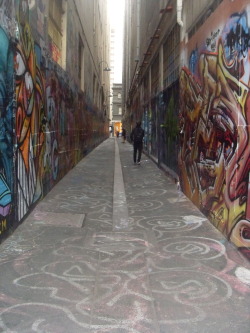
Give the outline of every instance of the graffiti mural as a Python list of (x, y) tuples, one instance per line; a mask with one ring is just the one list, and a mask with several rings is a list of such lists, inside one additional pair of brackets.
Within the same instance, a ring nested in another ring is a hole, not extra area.
[[(19, 224), (39, 200), (43, 198), (62, 177), (70, 170), (90, 151), (108, 136), (108, 128), (105, 124), (102, 111), (93, 106), (92, 102), (82, 92), (80, 93), (77, 85), (78, 77), (74, 72), (67, 72), (52, 60), (49, 48), (45, 20), (45, 2), (41, 0), (34, 1), (22, 0), (16, 0), (10, 1), (0, 0), (0, 144), (0, 239)], [(78, 36), (77, 25), (73, 18), (69, 30)], [(69, 43), (69, 47), (76, 48), (78, 44)], [(76, 50), (71, 50), (72, 54), (78, 54)]]
[(14, 103), (13, 99), (14, 85), (14, 79), (13, 60), (14, 56), (13, 45), (11, 41), (11, 28), (12, 22), (9, 15), (7, 4), (2, 0), (0, 12), (0, 152), (1, 150), (0, 159), (0, 235), (6, 232), (7, 228), (11, 228), (13, 212), (14, 200), (13, 166), (13, 107)]
[[(219, 26), (209, 33), (210, 37), (204, 40), (205, 32), (201, 31), (193, 37), (192, 45), (196, 42), (196, 48), (189, 51), (190, 57), (187, 61), (189, 66), (183, 67), (180, 78), (180, 113), (181, 139), (179, 155), (180, 178), (184, 193), (208, 216), (212, 223), (239, 247), (247, 252), (250, 245), (250, 195), (249, 190), (250, 152), (250, 133), (249, 129), (250, 115), (250, 65), (249, 61), (250, 51), (250, 31), (249, 8), (243, 8), (239, 11), (230, 13), (225, 18), (224, 26), (221, 25), (221, 17), (219, 13), (223, 9), (219, 7), (218, 12), (214, 14), (218, 16)], [(246, 3), (246, 1), (239, 1), (235, 6)], [(203, 40), (199, 37), (203, 34)], [(225, 13), (230, 9), (225, 9)]]
[(16, 111), (16, 142), (17, 148), (16, 152), (17, 162), (17, 194), (18, 220), (20, 221), (28, 211), (31, 205), (39, 199), (42, 195), (42, 183), (43, 167), (42, 162), (45, 143), (45, 137), (44, 133), (46, 129), (46, 124), (43, 124), (45, 115), (44, 86), (44, 78), (40, 70), (37, 65), (35, 52), (34, 43), (28, 23), (29, 6), (24, 6), (22, 1), (19, 6), (18, 17), (19, 43), (17, 45), (15, 57), (16, 91), (17, 110)]

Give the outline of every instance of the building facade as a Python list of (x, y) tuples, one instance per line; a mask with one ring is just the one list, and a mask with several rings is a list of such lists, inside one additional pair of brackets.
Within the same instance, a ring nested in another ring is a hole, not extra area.
[(112, 99), (113, 103), (112, 107), (113, 113), (113, 118), (112, 123), (114, 134), (118, 133), (117, 132), (121, 133), (122, 127), (122, 84), (118, 83), (114, 83), (112, 89), (113, 93), (113, 97)]
[(40, 199), (72, 168), (90, 151), (108, 136), (108, 113), (104, 86), (109, 86), (109, 76), (104, 70), (109, 54), (109, 29), (107, 19), (107, 5), (105, 0), (81, 1), (52, 0), (48, 1), (42, 0), (2, 0), (0, 11), (0, 125), (1, 129), (0, 146), (0, 188), (1, 192), (0, 211), (0, 240), (18, 225)]
[(249, 205), (250, 201), (249, 182), (250, 161), (249, 154), (249, 108), (250, 28), (250, 6), (248, 0), (186, 0), (128, 1), (126, 7), (123, 80), (124, 88), (123, 92), (125, 113), (125, 119), (131, 127), (136, 120), (142, 120), (146, 135), (143, 150), (149, 155), (162, 167), (169, 171), (180, 183), (183, 191), (222, 233), (248, 256), (250, 252), (250, 226)]
[[(126, 128), (131, 130), (137, 120), (141, 120), (145, 130), (144, 151), (150, 155), (160, 165), (165, 166), (169, 166), (172, 171), (177, 172), (176, 138), (177, 134), (177, 105), (174, 109), (172, 100), (178, 100), (179, 51), (180, 45), (179, 39), (180, 33), (180, 28), (176, 18), (176, 1), (127, 1), (126, 6), (126, 12), (124, 42), (123, 92), (124, 110), (124, 121)], [(166, 127), (166, 117), (170, 117), (171, 124), (168, 131)], [(168, 108), (171, 109), (169, 113), (165, 112)]]
[[(120, 128), (121, 124), (117, 125), (117, 117), (121, 123), (121, 117), (117, 114), (117, 110), (114, 111), (116, 115), (114, 120), (113, 118), (113, 85), (115, 82), (114, 90), (116, 91), (118, 88), (117, 84), (120, 84), (122, 81), (122, 59), (123, 41), (122, 43), (123, 35), (123, 14), (124, 10), (123, 5), (124, 1), (120, 0), (116, 2), (109, 0), (110, 8), (110, 66), (111, 70), (110, 75), (110, 126), (115, 132), (114, 125)], [(115, 100), (115, 105), (117, 102)], [(120, 99), (118, 102), (120, 103)]]

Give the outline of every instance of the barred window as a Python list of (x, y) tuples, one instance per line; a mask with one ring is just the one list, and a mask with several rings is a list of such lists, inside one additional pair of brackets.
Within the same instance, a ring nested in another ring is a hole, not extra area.
[(151, 92), (153, 95), (157, 94), (159, 86), (159, 56), (158, 54), (152, 65), (151, 70)]
[(168, 87), (170, 85), (175, 81), (178, 79), (179, 71), (179, 56), (180, 32), (180, 28), (178, 24), (177, 23), (171, 31), (164, 45), (163, 50), (164, 55), (163, 58), (163, 72), (164, 88)]

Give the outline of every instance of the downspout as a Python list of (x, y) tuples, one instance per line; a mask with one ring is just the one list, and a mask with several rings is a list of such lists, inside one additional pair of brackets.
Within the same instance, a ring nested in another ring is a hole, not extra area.
[(177, 23), (182, 27), (183, 27), (182, 14), (183, 0), (177, 0)]
[(139, 61), (140, 51), (140, 0), (137, 0), (137, 10), (136, 8), (137, 12), (137, 34), (136, 55), (136, 61)]
[(137, 13), (136, 18), (136, 56), (135, 61), (136, 63), (133, 75), (131, 81), (130, 87), (128, 91), (129, 92), (128, 94), (130, 97), (132, 87), (133, 87), (135, 79), (137, 74), (139, 61), (140, 57), (140, 4), (141, 0), (137, 0), (136, 5), (136, 9)]

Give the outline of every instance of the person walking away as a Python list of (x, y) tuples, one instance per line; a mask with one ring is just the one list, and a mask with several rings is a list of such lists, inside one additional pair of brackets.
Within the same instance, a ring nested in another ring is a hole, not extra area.
[(116, 131), (116, 136), (118, 139), (119, 135), (119, 131)]
[(130, 138), (133, 143), (133, 156), (134, 164), (136, 164), (136, 162), (139, 166), (141, 160), (141, 156), (143, 147), (143, 143), (144, 131), (141, 127), (141, 122), (137, 122), (136, 125), (136, 126), (132, 131), (130, 137)]
[(126, 139), (126, 132), (125, 128), (122, 128), (122, 135), (123, 141), (121, 142), (125, 143)]

